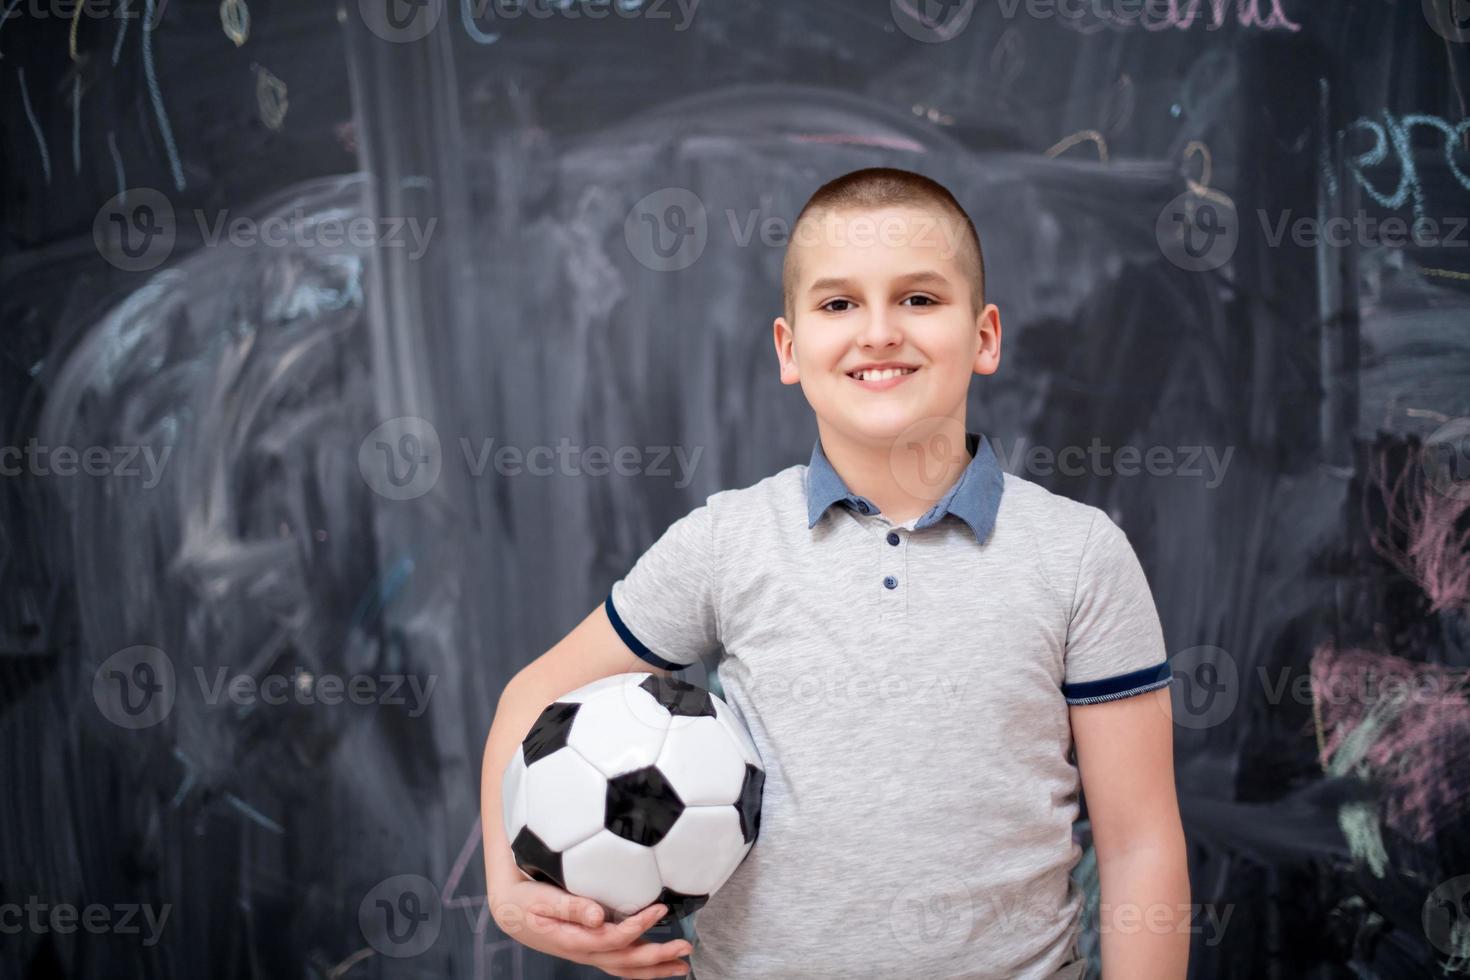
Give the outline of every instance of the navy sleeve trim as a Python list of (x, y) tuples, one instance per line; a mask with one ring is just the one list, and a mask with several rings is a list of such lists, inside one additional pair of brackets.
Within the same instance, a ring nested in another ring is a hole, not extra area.
[(604, 604), (608, 617), (615, 630), (635, 655), (661, 669), (672, 671), (680, 670), (689, 665), (671, 662), (657, 656), (630, 631), (617, 612), (613, 605), (611, 591), (606, 598)]
[(1171, 664), (1166, 660), (1157, 665), (1105, 679), (1062, 685), (1062, 692), (1068, 704), (1091, 704), (1126, 697), (1163, 687), (1170, 683), (1172, 677)]

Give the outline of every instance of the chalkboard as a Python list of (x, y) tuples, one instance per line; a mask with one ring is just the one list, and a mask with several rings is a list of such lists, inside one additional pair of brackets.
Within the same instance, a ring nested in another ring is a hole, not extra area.
[[(1103, 0), (679, 2), (675, 0), (380, 0), (342, 3), (8, 0), (0, 23), (3, 375), (0, 385), (0, 778), (0, 972), (13, 977), (382, 976), (531, 977), (603, 975), (548, 959), (503, 936), (485, 912), (477, 786), (484, 737), (505, 681), (574, 626), (668, 525), (715, 490), (745, 486), (809, 456), (816, 425), (800, 391), (780, 384), (771, 346), (785, 234), (804, 200), (826, 180), (866, 165), (903, 166), (943, 181), (971, 214), (985, 243), (988, 295), (1004, 318), (1002, 370), (973, 384), (969, 417), (1013, 473), (1106, 510), (1125, 529), (1148, 574), (1172, 656), (1178, 790), (1191, 851), (1191, 977), (1416, 977), (1467, 967), (1470, 866), (1470, 652), (1470, 122), (1465, 118), (1470, 27), (1447, 0)], [(1097, 899), (1091, 848), (1074, 876)], [(1085, 945), (1097, 966), (1096, 909)]]

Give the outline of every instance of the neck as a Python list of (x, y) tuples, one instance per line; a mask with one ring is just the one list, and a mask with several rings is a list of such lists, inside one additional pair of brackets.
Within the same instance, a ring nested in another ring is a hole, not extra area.
[(891, 523), (903, 523), (926, 512), (956, 484), (972, 460), (966, 444), (964, 423), (946, 419), (944, 424), (928, 432), (905, 433), (901, 445), (890, 439), (867, 440), (847, 436), (819, 425), (819, 436), (823, 453), (850, 491), (871, 501)]

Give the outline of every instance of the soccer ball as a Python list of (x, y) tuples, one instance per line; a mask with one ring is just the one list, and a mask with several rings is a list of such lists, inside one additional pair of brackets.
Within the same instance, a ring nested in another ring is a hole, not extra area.
[(658, 901), (670, 909), (660, 924), (694, 913), (732, 875), (758, 836), (764, 770), (751, 737), (733, 709), (709, 691), (678, 679), (638, 671), (600, 679), (559, 698), (543, 709), (506, 768), (502, 781), (502, 818), (516, 863), (525, 875), (601, 903), (616, 922)]

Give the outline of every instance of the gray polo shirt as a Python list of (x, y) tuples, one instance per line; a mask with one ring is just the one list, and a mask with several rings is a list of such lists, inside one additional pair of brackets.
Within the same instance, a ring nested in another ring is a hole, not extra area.
[(1077, 978), (1085, 972), (1075, 947), (1083, 900), (1069, 873), (1082, 854), (1071, 833), (1078, 810), (1079, 773), (1071, 757), (1068, 706), (1128, 696), (1168, 685), (1170, 674), (1160, 623), (1144, 573), (1125, 535), (1106, 513), (1003, 471), (987, 439), (967, 433), (972, 460), (952, 489), (926, 514), (897, 525), (847, 489), (816, 441), (809, 464), (788, 467), (746, 488), (720, 491), (671, 525), (612, 588), (604, 607), (632, 651), (657, 666), (676, 670), (709, 655), (725, 698), (746, 721), (767, 770), (759, 835), (744, 863), (694, 917), (693, 975), (701, 980), (733, 978)]

